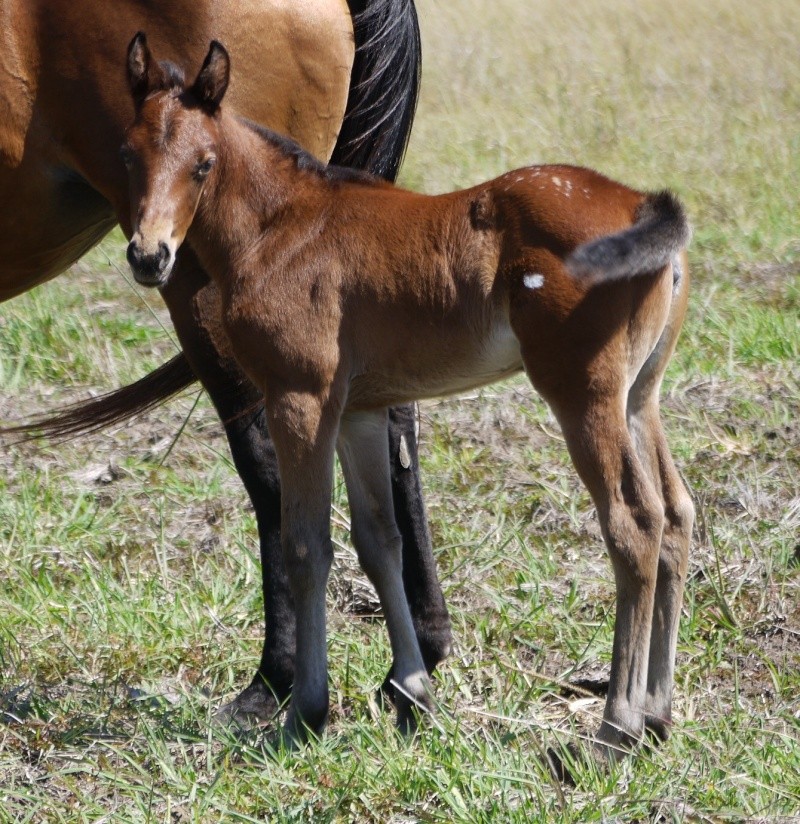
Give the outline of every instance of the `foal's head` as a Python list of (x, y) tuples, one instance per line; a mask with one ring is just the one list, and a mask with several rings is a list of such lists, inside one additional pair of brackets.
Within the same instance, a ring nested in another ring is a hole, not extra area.
[(204, 186), (216, 163), (218, 136), (218, 109), (228, 85), (230, 66), (228, 54), (222, 45), (213, 41), (198, 75), (191, 87), (185, 88), (181, 71), (167, 63), (158, 63), (153, 59), (144, 34), (140, 32), (132, 40), (128, 50), (128, 78), (136, 113), (135, 121), (128, 131), (121, 152), (129, 173), (133, 237), (128, 247), (127, 257), (137, 281), (146, 286), (164, 286), (169, 278), (177, 252), (192, 222)]

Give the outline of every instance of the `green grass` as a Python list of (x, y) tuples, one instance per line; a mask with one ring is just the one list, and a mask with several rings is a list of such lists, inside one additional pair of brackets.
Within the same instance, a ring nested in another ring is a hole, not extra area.
[[(675, 733), (668, 743), (605, 775), (579, 765), (577, 790), (556, 785), (540, 760), (548, 745), (580, 739), (597, 724), (603, 699), (565, 686), (607, 678), (613, 617), (612, 579), (589, 498), (577, 481), (553, 418), (522, 379), (421, 408), (423, 468), (437, 558), (454, 626), (457, 648), (436, 679), (439, 713), (412, 742), (401, 741), (371, 698), (390, 660), (384, 625), (369, 615), (376, 602), (349, 550), (343, 490), (337, 487), (337, 556), (330, 588), (331, 723), (322, 740), (295, 754), (270, 751), (268, 733), (235, 738), (209, 731), (208, 716), (251, 678), (261, 647), (261, 602), (254, 520), (210, 405), (202, 398), (171, 453), (169, 447), (195, 404), (192, 394), (127, 426), (62, 446), (3, 444), (0, 481), (0, 822), (349, 821), (402, 822), (799, 821), (800, 817), (800, 65), (800, 7), (792, 0), (687, 2), (436, 2), (419, 0), (425, 51), (422, 100), (402, 182), (429, 192), (448, 190), (530, 162), (563, 161), (588, 164), (639, 188), (673, 187), (687, 203), (695, 228), (691, 257), (694, 285), (686, 327), (664, 384), (663, 410), (674, 453), (695, 497), (698, 515), (678, 648)], [(132, 380), (175, 352), (165, 311), (154, 296), (127, 285), (121, 240), (116, 235), (64, 277), (0, 307), (0, 418), (11, 421)]]

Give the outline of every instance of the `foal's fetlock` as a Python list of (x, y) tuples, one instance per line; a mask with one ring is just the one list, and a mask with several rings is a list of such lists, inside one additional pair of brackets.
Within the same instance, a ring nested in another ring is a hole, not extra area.
[[(453, 637), (448, 613), (446, 611), (422, 631), (415, 623), (415, 628), (420, 649), (428, 676), (432, 676), (437, 666), (441, 663), (451, 654), (453, 646)], [(376, 702), (381, 709), (387, 709), (389, 704), (397, 706), (397, 690), (395, 686), (395, 668), (393, 663), (375, 696)]]

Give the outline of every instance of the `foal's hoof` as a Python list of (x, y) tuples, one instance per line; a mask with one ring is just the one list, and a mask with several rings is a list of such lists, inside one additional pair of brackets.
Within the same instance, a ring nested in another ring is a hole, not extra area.
[(667, 741), (671, 733), (672, 723), (671, 719), (661, 718), (649, 715), (645, 715), (645, 730), (648, 741), (655, 746), (663, 743)]
[(405, 736), (410, 736), (415, 733), (419, 725), (419, 720), (422, 716), (432, 714), (435, 709), (431, 685), (427, 677), (417, 675), (406, 679), (404, 685), (394, 681), (390, 682), (394, 692), (393, 701), (397, 709), (397, 730)]
[(234, 699), (221, 707), (214, 715), (214, 722), (219, 725), (245, 731), (266, 725), (272, 722), (280, 710), (281, 706), (275, 695), (263, 680), (256, 680), (247, 687)]

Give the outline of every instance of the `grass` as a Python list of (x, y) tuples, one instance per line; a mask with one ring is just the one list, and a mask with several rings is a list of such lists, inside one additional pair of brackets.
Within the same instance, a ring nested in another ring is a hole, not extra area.
[[(438, 716), (413, 742), (400, 741), (370, 699), (388, 664), (388, 646), (373, 598), (348, 549), (343, 491), (337, 488), (339, 551), (329, 593), (332, 720), (324, 739), (296, 754), (270, 752), (268, 735), (236, 739), (209, 732), (209, 713), (250, 679), (260, 647), (260, 593), (254, 521), (211, 408), (202, 398), (182, 436), (163, 460), (196, 399), (193, 394), (126, 427), (64, 446), (4, 444), (0, 491), (0, 822), (425, 821), (800, 821), (800, 263), (800, 8), (789, 0), (672, 3), (577, 0), (573, 4), (419, 0), (425, 50), (422, 101), (402, 181), (423, 191), (444, 191), (529, 162), (564, 161), (592, 165), (637, 187), (673, 187), (687, 203), (696, 229), (691, 251), (694, 285), (687, 325), (665, 383), (663, 409), (674, 452), (696, 499), (698, 519), (679, 641), (675, 733), (668, 743), (605, 776), (581, 767), (578, 790), (555, 785), (540, 760), (547, 745), (584, 736), (603, 709), (596, 692), (610, 663), (613, 587), (590, 501), (576, 480), (553, 418), (521, 379), (421, 409), (423, 467), (437, 556), (456, 634), (456, 650), (437, 678)], [(65, 276), (0, 308), (0, 418), (20, 417), (132, 380), (176, 351), (163, 308), (125, 283), (118, 235)]]

